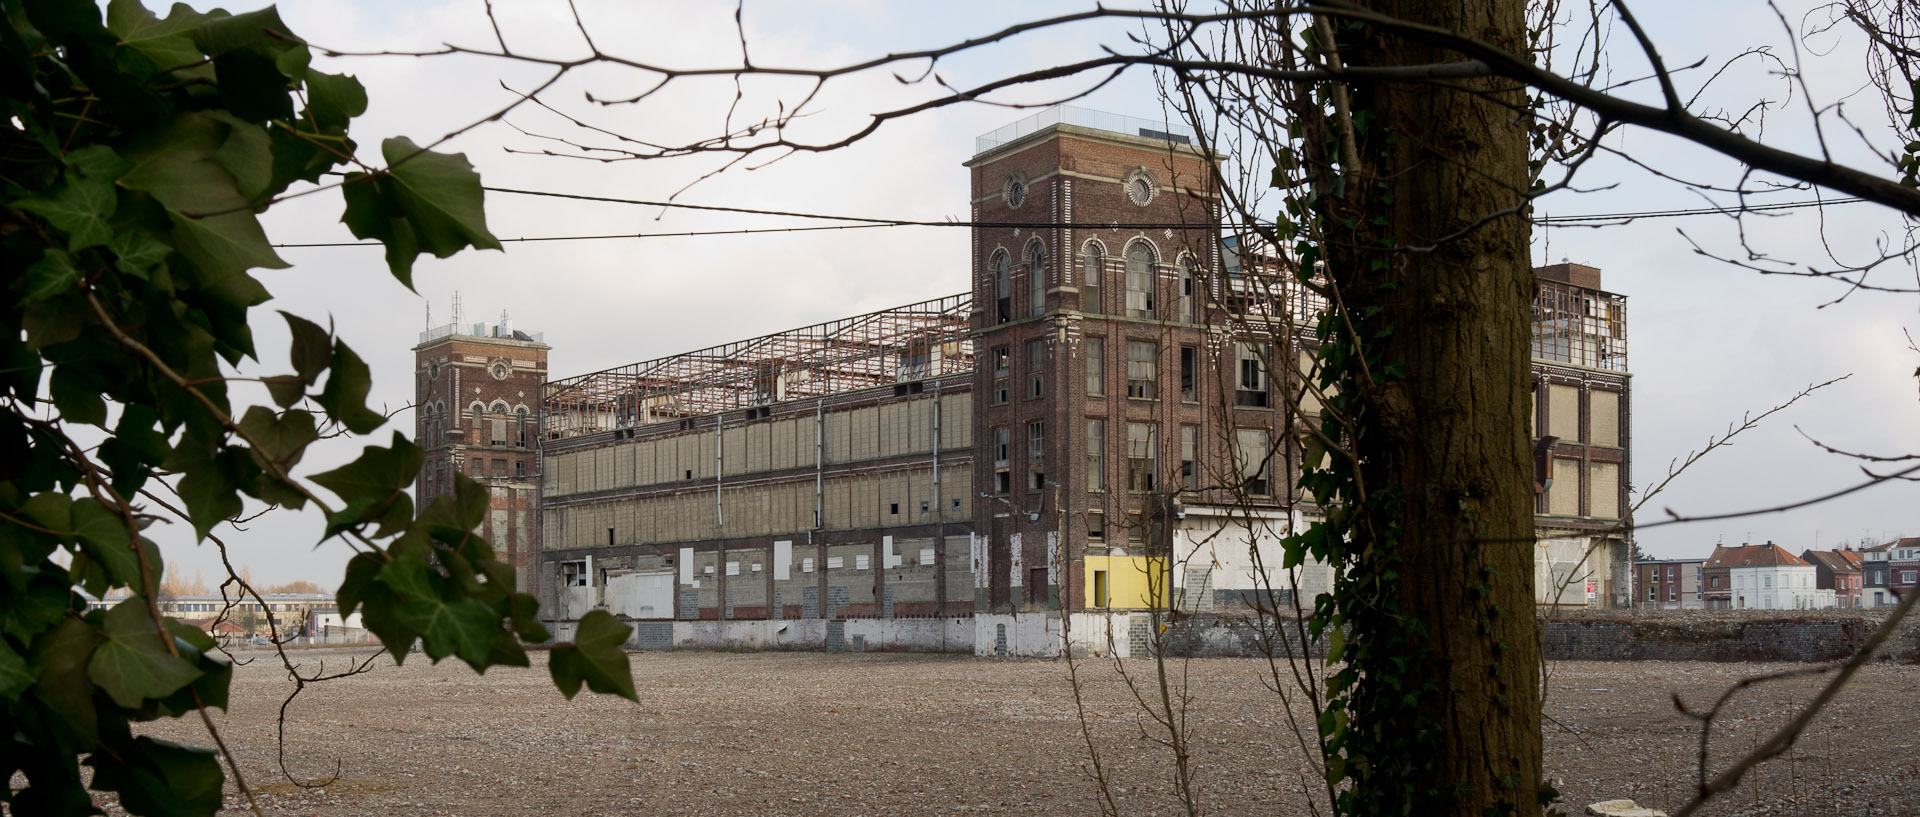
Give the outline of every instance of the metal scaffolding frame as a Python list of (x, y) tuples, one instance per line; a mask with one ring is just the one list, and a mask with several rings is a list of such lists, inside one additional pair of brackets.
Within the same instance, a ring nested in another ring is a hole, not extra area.
[(970, 294), (957, 294), (550, 382), (544, 386), (542, 421), (546, 439), (557, 439), (832, 394), (876, 386), (968, 372), (973, 366), (969, 329)]

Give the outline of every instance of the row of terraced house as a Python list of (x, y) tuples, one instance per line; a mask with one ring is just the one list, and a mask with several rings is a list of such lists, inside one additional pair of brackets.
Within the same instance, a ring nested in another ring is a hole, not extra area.
[(1647, 560), (1635, 564), (1636, 607), (1656, 609), (1769, 609), (1773, 610), (1890, 607), (1920, 582), (1920, 538), (1900, 538), (1879, 545), (1831, 550), (1805, 549), (1798, 556), (1770, 541), (1760, 545), (1718, 546), (1704, 559)]

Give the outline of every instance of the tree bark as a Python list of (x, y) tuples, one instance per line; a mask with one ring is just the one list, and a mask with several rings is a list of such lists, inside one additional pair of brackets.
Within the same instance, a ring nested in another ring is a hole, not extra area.
[[(1393, 247), (1329, 244), (1333, 263), (1350, 265), (1346, 295), (1353, 311), (1376, 307), (1391, 333), (1374, 341), (1382, 359), (1404, 366), (1404, 378), (1356, 384), (1374, 420), (1358, 447), (1368, 488), (1397, 494), (1400, 611), (1426, 628), (1412, 636), (1430, 649), (1430, 658), (1410, 670), (1429, 686), (1421, 707), (1439, 727), (1434, 758), (1417, 790), (1443, 796), (1418, 805), (1460, 815), (1539, 814), (1542, 780), (1538, 643), (1533, 600), (1533, 499), (1528, 442), (1530, 306), (1535, 287), (1529, 255), (1529, 227), (1519, 206), (1529, 185), (1526, 97), (1515, 84), (1499, 79), (1357, 86), (1355, 107), (1363, 110), (1360, 205), (1374, 217), (1372, 234)], [(1363, 4), (1380, 13), (1461, 32), (1526, 56), (1525, 7), (1520, 0), (1370, 0)], [(1362, 33), (1343, 54), (1353, 66), (1427, 65), (1463, 57), (1378, 30)]]

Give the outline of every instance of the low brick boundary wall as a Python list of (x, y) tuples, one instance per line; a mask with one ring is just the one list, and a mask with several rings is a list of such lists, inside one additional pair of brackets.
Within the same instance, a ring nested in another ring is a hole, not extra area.
[(1800, 618), (1736, 622), (1664, 622), (1650, 617), (1630, 620), (1551, 620), (1544, 623), (1546, 656), (1551, 660), (1757, 662), (1824, 662), (1846, 659), (1868, 638), (1877, 623), (1863, 618), (1827, 619)]

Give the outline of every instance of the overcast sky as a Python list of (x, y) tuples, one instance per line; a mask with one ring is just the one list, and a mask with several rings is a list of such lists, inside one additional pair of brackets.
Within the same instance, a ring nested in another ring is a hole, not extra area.
[[(1803, 433), (1840, 447), (1879, 453), (1920, 451), (1920, 407), (1905, 330), (1916, 325), (1916, 296), (1862, 293), (1822, 308), (1845, 291), (1831, 282), (1757, 275), (1696, 254), (1687, 236), (1714, 253), (1745, 257), (1728, 219), (1654, 219), (1612, 228), (1535, 230), (1534, 262), (1569, 260), (1602, 268), (1605, 288), (1629, 296), (1634, 486), (1658, 483), (1669, 464), (1747, 412), (1764, 410), (1811, 383), (1850, 373), (1854, 377), (1809, 398), (1690, 471), (1639, 516), (1717, 513), (1801, 500), (1860, 481), (1858, 465), (1818, 452)], [(397, 408), (411, 399), (411, 354), (430, 302), (434, 324), (448, 323), (456, 290), (469, 321), (496, 320), (507, 309), (520, 330), (544, 332), (556, 378), (966, 290), (969, 258), (966, 229), (894, 228), (789, 234), (525, 243), (416, 264), (417, 295), (390, 278), (377, 248), (285, 248), (291, 268), (261, 274), (280, 308), (337, 326), (374, 369), (374, 400)], [(970, 103), (890, 123), (851, 148), (718, 174), (679, 196), (691, 203), (919, 219), (965, 219), (973, 137), (1024, 116), (1023, 112)], [(875, 2), (745, 4), (746, 36), (757, 64), (820, 67), (936, 45), (1090, 2)], [(404, 133), (423, 143), (488, 114), (544, 77), (536, 67), (473, 57), (316, 57), (317, 68), (356, 75), (369, 87), (371, 110), (353, 126), (364, 156), (377, 157), (380, 138)], [(1793, 550), (1920, 532), (1913, 524), (1916, 493), (1911, 484), (1881, 486), (1812, 508), (1733, 521), (1667, 526), (1642, 532), (1641, 543), (1659, 557), (1704, 556), (1716, 542), (1775, 541)], [(509, 154), (557, 146), (493, 123), (453, 140), (493, 186), (660, 200), (717, 167), (718, 159), (609, 163)], [(383, 2), (283, 2), (280, 12), (297, 34), (334, 50), (428, 50), (445, 41), (486, 48), (493, 38), (480, 1)], [(740, 51), (730, 3), (586, 2), (581, 11), (604, 52), (680, 68), (730, 65)], [(734, 88), (730, 82), (685, 83), (637, 106), (589, 106), (582, 92), (618, 98), (646, 87), (635, 73), (594, 69), (566, 81), (549, 97), (568, 111), (640, 140), (681, 141), (719, 132)], [(499, 238), (724, 229), (792, 224), (777, 219), (488, 194), (491, 229)], [(1641, 12), (1670, 65), (1720, 61), (1755, 45), (1791, 45), (1764, 3), (1650, 4)], [(336, 582), (349, 552), (339, 541), (313, 547), (322, 524), (314, 514), (275, 513), (224, 535), (258, 580)], [(1088, 27), (1024, 36), (941, 65), (941, 74), (959, 86), (1130, 47), (1124, 27)], [(1586, 192), (1555, 193), (1541, 208), (1553, 216), (1702, 206), (1701, 196), (1618, 160), (1599, 161), (1578, 180)], [(812, 106), (811, 135), (845, 133), (868, 114), (935, 93), (882, 72), (833, 84)], [(575, 58), (584, 51), (563, 2), (496, 2), (509, 44), (522, 53)], [(275, 242), (347, 241), (336, 191), (278, 204), (265, 220)], [(1738, 169), (1658, 135), (1632, 131), (1609, 142), (1665, 172), (1731, 183)], [(1796, 212), (1748, 224), (1755, 241), (1777, 257), (1823, 262), (1821, 214)], [(1867, 205), (1828, 209), (1824, 236), (1837, 253), (1856, 259), (1901, 222)], [(1856, 91), (1864, 79), (1856, 44), (1836, 41), (1809, 67), (1808, 88), (1825, 103)], [(1163, 109), (1147, 73), (1109, 83), (1078, 105), (1157, 119)], [(1766, 64), (1748, 60), (1706, 97), (1731, 109), (1785, 92)], [(1795, 150), (1814, 146), (1800, 90), (1767, 121), (1766, 142)], [(171, 562), (214, 578), (218, 560), (177, 526), (159, 534)], [(285, 369), (285, 334), (263, 309), (256, 330), (268, 374)], [(794, 81), (747, 83), (743, 110), (754, 115), (801, 90)], [(535, 133), (575, 136), (559, 118), (527, 109), (509, 121)], [(1845, 113), (1870, 129), (1886, 117), (1870, 94), (1853, 99)], [(304, 464), (317, 471), (354, 455), (353, 446), (315, 450)], [(1913, 287), (1911, 266), (1881, 272), (1883, 285)], [(1856, 140), (1835, 138), (1836, 155), (1867, 164)], [(1621, 55), (1616, 78), (1638, 73), (1641, 63)], [(1004, 97), (1009, 103), (1046, 100), (1038, 90)]]

